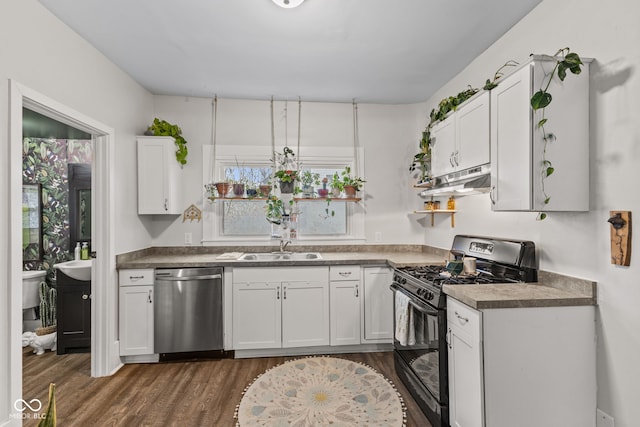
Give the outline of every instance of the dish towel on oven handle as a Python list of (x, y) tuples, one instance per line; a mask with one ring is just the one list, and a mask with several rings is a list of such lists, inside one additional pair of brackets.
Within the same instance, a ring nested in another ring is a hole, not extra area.
[(401, 346), (414, 345), (415, 343), (415, 333), (413, 321), (413, 310), (409, 302), (410, 300), (408, 296), (400, 292), (395, 292), (395, 321), (396, 325), (395, 330), (395, 337)]

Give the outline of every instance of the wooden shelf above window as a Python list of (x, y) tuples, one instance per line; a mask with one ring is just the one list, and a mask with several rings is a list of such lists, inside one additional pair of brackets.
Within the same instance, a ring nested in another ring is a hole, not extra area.
[[(229, 200), (260, 201), (265, 201), (268, 199), (265, 197), (239, 197), (234, 196), (230, 197), (214, 197), (216, 198), (209, 197), (209, 200), (214, 201)], [(333, 198), (329, 198), (331, 202), (358, 202), (362, 200), (361, 198)], [(295, 197), (294, 200), (297, 201), (303, 201), (307, 202), (322, 201), (326, 202), (328, 198), (319, 198), (321, 197), (313, 198), (309, 198)]]

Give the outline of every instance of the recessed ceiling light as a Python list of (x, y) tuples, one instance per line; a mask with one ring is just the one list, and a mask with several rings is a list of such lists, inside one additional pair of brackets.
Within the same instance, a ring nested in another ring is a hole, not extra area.
[(304, 0), (272, 0), (275, 4), (281, 7), (286, 8), (294, 8), (300, 5)]

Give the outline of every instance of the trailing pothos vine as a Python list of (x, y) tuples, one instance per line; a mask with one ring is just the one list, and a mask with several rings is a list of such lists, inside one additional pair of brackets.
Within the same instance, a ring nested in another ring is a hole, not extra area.
[[(550, 203), (550, 198), (545, 189), (545, 181), (555, 170), (553, 165), (546, 155), (548, 144), (556, 139), (555, 135), (551, 132), (547, 132), (545, 126), (548, 121), (545, 115), (546, 108), (552, 101), (552, 95), (548, 92), (551, 82), (556, 74), (560, 81), (564, 81), (568, 71), (576, 75), (581, 73), (581, 65), (583, 64), (578, 54), (573, 52), (567, 47), (557, 51), (551, 58), (556, 62), (551, 72), (545, 75), (542, 80), (540, 89), (534, 93), (530, 100), (531, 106), (534, 112), (540, 110), (541, 117), (536, 126), (541, 133), (543, 142), (542, 160), (541, 167), (541, 188), (544, 198), (544, 205)], [(547, 217), (547, 213), (540, 211), (537, 217), (538, 220), (543, 220)]]
[[(415, 155), (409, 168), (410, 172), (420, 170), (420, 182), (427, 181), (427, 165), (430, 161), (431, 157), (431, 130), (433, 126), (439, 122), (444, 120), (450, 112), (456, 111), (459, 106), (476, 94), (480, 89), (468, 86), (468, 88), (458, 93), (457, 95), (444, 98), (439, 102), (438, 107), (431, 110), (429, 117), (430, 120), (425, 129), (422, 133), (422, 137), (419, 142), (419, 152)], [(518, 65), (516, 61), (508, 61), (496, 71), (492, 80), (487, 79), (482, 89), (487, 90), (491, 90), (497, 86), (497, 80), (503, 76), (503, 70), (507, 67)]]

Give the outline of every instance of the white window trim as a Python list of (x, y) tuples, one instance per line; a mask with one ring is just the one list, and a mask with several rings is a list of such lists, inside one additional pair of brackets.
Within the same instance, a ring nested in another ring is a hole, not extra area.
[[(223, 202), (209, 202), (204, 185), (224, 179), (223, 172), (224, 166), (236, 163), (236, 159), (241, 164), (264, 163), (265, 159), (272, 159), (271, 148), (262, 146), (242, 146), (216, 145), (215, 176), (211, 177), (212, 145), (204, 145), (202, 154), (203, 234), (202, 246), (228, 245), (230, 243), (242, 243), (248, 245), (264, 245), (276, 241), (268, 235), (262, 236), (225, 236), (221, 234)], [(347, 203), (347, 234), (340, 236), (300, 236), (295, 242), (307, 244), (328, 244), (336, 242), (345, 243), (362, 243), (365, 239), (365, 216), (366, 206), (365, 197), (359, 203), (338, 202), (332, 203)], [(354, 170), (354, 148), (336, 147), (302, 147), (296, 154), (304, 168), (305, 163), (316, 165), (339, 166), (350, 165)], [(357, 150), (358, 175), (364, 177), (363, 163), (364, 155), (364, 149), (360, 147)], [(282, 152), (282, 147), (275, 150)]]

